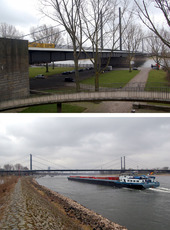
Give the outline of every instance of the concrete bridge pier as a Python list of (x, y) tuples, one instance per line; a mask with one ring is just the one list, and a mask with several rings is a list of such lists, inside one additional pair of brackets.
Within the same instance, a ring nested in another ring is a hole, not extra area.
[(58, 113), (62, 113), (62, 103), (57, 103), (57, 111)]

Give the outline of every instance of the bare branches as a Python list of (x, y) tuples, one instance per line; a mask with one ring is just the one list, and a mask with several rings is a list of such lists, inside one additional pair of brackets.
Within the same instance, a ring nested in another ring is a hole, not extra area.
[(41, 5), (42, 3), (43, 8), (41, 8), (41, 12), (48, 17), (57, 22), (62, 26), (63, 26), (70, 37), (70, 38), (72, 42), (74, 53), (75, 72), (76, 84), (76, 88), (78, 92), (80, 87), (79, 83), (78, 60), (81, 52), (82, 40), (82, 28), (81, 15), (80, 11), (83, 3), (83, 0), (41, 0)]
[[(170, 63), (169, 65), (170, 54), (168, 50), (169, 50), (167, 46), (163, 43), (159, 37), (152, 33), (151, 32), (147, 38), (148, 50), (150, 50), (150, 53), (153, 59), (157, 64), (157, 66), (161, 65), (165, 70), (170, 71)], [(168, 34), (163, 30), (161, 31), (164, 37), (168, 40)], [(170, 40), (170, 37), (169, 38)]]
[(9, 25), (6, 23), (1, 23), (0, 26), (0, 37), (9, 38), (14, 38), (19, 39), (22, 35), (13, 25)]
[[(141, 6), (138, 2), (137, 0), (134, 0), (138, 8), (139, 12), (139, 16), (142, 22), (153, 32), (161, 39), (164, 44), (170, 48), (170, 44), (169, 40), (166, 40), (162, 35), (158, 27), (158, 26), (155, 25), (154, 21), (151, 17), (150, 13), (149, 12), (148, 6), (145, 0), (142, 1), (143, 5)], [(169, 0), (152, 0), (154, 1), (151, 1), (155, 3), (155, 7), (159, 9), (162, 13), (164, 15), (165, 21), (166, 22), (168, 27), (170, 27), (170, 19), (169, 17), (170, 13), (170, 9)]]
[[(30, 30), (32, 39), (35, 41), (39, 41), (43, 43), (54, 43), (56, 45), (60, 45), (62, 38), (62, 36), (58, 28), (51, 27), (47, 27), (45, 24), (39, 27), (32, 27)], [(38, 28), (39, 30), (37, 33)]]
[(143, 32), (140, 26), (134, 23), (130, 23), (132, 24), (129, 24), (125, 32), (124, 40), (124, 44), (125, 48), (128, 53), (129, 68), (129, 72), (131, 72), (131, 62), (142, 41), (143, 37)]

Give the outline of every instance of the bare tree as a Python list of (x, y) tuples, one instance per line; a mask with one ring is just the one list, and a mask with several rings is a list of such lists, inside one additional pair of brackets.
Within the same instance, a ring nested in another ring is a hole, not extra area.
[[(169, 81), (170, 79), (170, 53), (168, 48), (162, 41), (159, 37), (152, 33), (149, 35), (147, 39), (148, 45), (148, 50), (150, 50), (151, 54), (151, 55), (153, 59), (157, 64), (157, 70), (159, 70), (159, 66), (161, 66), (167, 73), (167, 77)], [(162, 34), (164, 34), (164, 36), (168, 41), (168, 34), (163, 30), (162, 29)], [(169, 38), (170, 40), (170, 37)]]
[(157, 66), (157, 70), (159, 70), (159, 66), (161, 62), (162, 58), (161, 55), (163, 47), (163, 44), (159, 37), (152, 33), (153, 34), (150, 34), (147, 38), (147, 50), (151, 51), (150, 52), (150, 54), (154, 61), (156, 62)]
[[(83, 0), (40, 0), (42, 7), (41, 12), (45, 15), (53, 20), (63, 26), (69, 35), (71, 39), (73, 47), (74, 59), (75, 66), (75, 70), (76, 90), (79, 91), (80, 89), (79, 81), (78, 60), (81, 52), (82, 38), (82, 25), (80, 12), (82, 4), (83, 4)], [(49, 13), (50, 8), (51, 9), (53, 13)]]
[[(93, 54), (91, 60), (94, 66), (95, 74), (95, 90), (98, 91), (99, 89), (99, 77), (101, 69), (101, 54), (102, 54), (101, 50), (103, 47), (103, 40), (102, 40), (100, 31), (103, 31), (103, 26), (107, 23), (108, 19), (111, 14), (110, 9), (110, 0), (89, 0), (88, 4), (86, 4), (86, 7), (82, 9), (83, 19), (84, 24), (83, 31), (88, 40), (90, 41), (92, 49)], [(84, 50), (86, 53), (85, 49)]]
[(139, 4), (139, 1), (135, 0), (134, 0), (138, 8), (138, 10), (139, 16), (143, 23), (157, 36), (158, 36), (165, 45), (170, 48), (170, 44), (169, 40), (166, 39), (161, 32), (160, 28), (158, 27), (151, 16), (151, 14), (149, 11), (149, 4), (153, 3), (155, 8), (159, 9), (162, 14), (164, 18), (164, 22), (166, 23), (166, 26), (164, 24), (164, 28), (167, 26), (168, 30), (170, 26), (170, 4), (169, 0), (144, 0), (142, 1), (142, 5)]
[(18, 163), (14, 165), (15, 170), (22, 170), (22, 165)]
[(47, 25), (43, 24), (45, 25), (43, 25), (39, 27), (32, 27), (30, 30), (32, 39), (35, 41), (37, 41), (41, 43), (53, 43), (57, 45), (60, 45), (62, 40), (62, 36), (59, 29), (57, 28), (55, 28), (51, 26), (47, 27)]
[(132, 70), (132, 64), (131, 64), (134, 57), (142, 41), (143, 36), (143, 32), (140, 26), (135, 24), (136, 23), (130, 23), (127, 28), (124, 34), (124, 46), (126, 50), (128, 53), (129, 72), (133, 71)]
[[(91, 44), (93, 54), (92, 59), (89, 55), (89, 57), (94, 66), (95, 74), (95, 91), (99, 91), (99, 78), (100, 74), (104, 71), (109, 64), (111, 58), (114, 50), (120, 46), (119, 40), (127, 25), (129, 21), (130, 15), (133, 13), (129, 13), (129, 14), (125, 21), (123, 29), (121, 31), (121, 35), (119, 32), (120, 25), (119, 24), (119, 13), (120, 1), (114, 0), (89, 0), (82, 12), (84, 25), (83, 26), (83, 31), (88, 40)], [(104, 66), (101, 65), (102, 52), (105, 46), (111, 51), (109, 53), (108, 51), (107, 62)], [(128, 0), (121, 1), (122, 11), (121, 18), (123, 19), (128, 8)], [(84, 48), (84, 52), (86, 52)], [(88, 57), (88, 52), (87, 55)]]
[(14, 166), (9, 164), (5, 164), (7, 165), (4, 165), (4, 170), (10, 170), (8, 171), (14, 170)]
[(1, 23), (0, 26), (0, 37), (7, 38), (14, 38), (16, 39), (21, 37), (23, 35), (12, 25), (10, 25), (6, 23)]

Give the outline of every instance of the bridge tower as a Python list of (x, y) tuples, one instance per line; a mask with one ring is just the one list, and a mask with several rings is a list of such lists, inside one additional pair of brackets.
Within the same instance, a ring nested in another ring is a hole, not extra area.
[(120, 40), (120, 51), (122, 51), (122, 20), (121, 11), (121, 7), (119, 7), (119, 26)]
[(126, 169), (125, 156), (123, 157), (121, 157), (121, 171)]
[(125, 156), (124, 157), (124, 171), (126, 169)]
[(30, 169), (32, 172), (32, 154), (30, 154)]

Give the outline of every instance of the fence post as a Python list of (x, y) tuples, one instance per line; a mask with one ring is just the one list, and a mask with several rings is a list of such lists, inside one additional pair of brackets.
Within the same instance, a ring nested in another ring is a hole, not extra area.
[(62, 113), (62, 103), (57, 103), (57, 111), (58, 113)]

